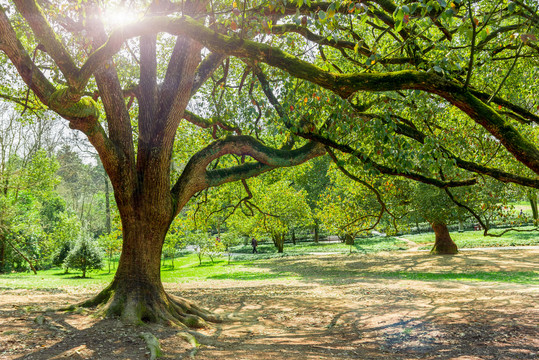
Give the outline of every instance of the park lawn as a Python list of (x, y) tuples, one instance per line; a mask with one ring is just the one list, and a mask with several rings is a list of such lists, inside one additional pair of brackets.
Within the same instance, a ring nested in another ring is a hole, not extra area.
[[(179, 257), (174, 260), (174, 269), (169, 258), (162, 265), (161, 279), (165, 283), (181, 283), (201, 281), (212, 279), (270, 280), (297, 277), (293, 274), (285, 272), (274, 272), (270, 273), (262, 271), (255, 266), (253, 260), (256, 260), (256, 256), (250, 261), (233, 261), (229, 265), (225, 257), (214, 257), (214, 263), (210, 261), (209, 257), (205, 256), (201, 266), (196, 254), (190, 253)], [(110, 273), (106, 270), (87, 272), (87, 278), (81, 278), (81, 272), (72, 270), (67, 274), (59, 268), (38, 271), (37, 276), (30, 272), (22, 273), (0, 274), (0, 290), (21, 289), (30, 289), (56, 292), (57, 291), (80, 292), (96, 291), (112, 281), (115, 271)]]
[[(440, 272), (435, 268), (431, 270), (401, 271), (379, 269), (373, 270), (326, 267), (323, 262), (317, 261), (318, 257), (310, 255), (300, 256), (292, 254), (285, 256), (274, 256), (270, 258), (264, 258), (259, 255), (252, 255), (252, 260), (232, 260), (230, 265), (225, 258), (215, 258), (213, 264), (206, 256), (200, 266), (197, 255), (190, 253), (175, 259), (173, 269), (168, 259), (162, 266), (162, 280), (164, 284), (193, 283), (210, 280), (268, 281), (297, 280), (313, 278), (322, 278), (328, 282), (338, 282), (351, 280), (356, 278), (369, 279), (385, 279), (431, 281), (493, 282), (527, 284), (539, 284), (539, 271), (478, 271), (474, 269), (462, 269), (458, 271)], [(82, 279), (79, 272), (64, 273), (63, 269), (56, 268), (39, 272), (37, 276), (31, 273), (0, 274), (0, 290), (28, 289), (56, 293), (63, 292), (72, 294), (95, 293), (112, 281), (114, 272), (100, 271), (90, 272), (88, 278)], [(324, 255), (321, 259), (327, 260), (334, 258), (337, 262), (341, 259), (348, 261), (356, 259), (362, 262), (375, 255), (379, 263), (385, 259), (390, 262), (399, 257), (406, 258), (405, 252), (393, 252), (389, 253), (371, 254), (364, 258), (364, 254), (354, 253), (349, 255), (337, 253)], [(433, 260), (431, 255), (425, 253), (424, 258)], [(311, 262), (311, 266), (304, 265)]]
[[(451, 232), (451, 236), (459, 248), (497, 247), (514, 246), (524, 246), (539, 245), (539, 233), (535, 231), (533, 232), (509, 232), (500, 237), (483, 236), (483, 231), (466, 231), (464, 232)], [(416, 234), (402, 235), (402, 237), (410, 240), (419, 244), (427, 244), (434, 243), (434, 233), (424, 233), (422, 234)], [(503, 230), (491, 230), (493, 234), (499, 233)], [(531, 227), (525, 227), (524, 229), (531, 229)]]
[[(285, 243), (284, 248), (284, 255), (299, 255), (315, 253), (373, 253), (383, 251), (407, 250), (407, 243), (394, 237), (370, 237), (368, 238), (355, 238), (355, 244), (351, 246), (340, 242), (321, 242), (317, 243), (311, 242), (297, 242), (296, 245), (289, 243)], [(276, 249), (273, 243), (265, 242), (259, 244), (257, 249), (260, 255), (265, 254), (278, 254)], [(249, 245), (242, 245), (231, 248), (231, 252), (237, 254), (252, 254), (252, 247)]]

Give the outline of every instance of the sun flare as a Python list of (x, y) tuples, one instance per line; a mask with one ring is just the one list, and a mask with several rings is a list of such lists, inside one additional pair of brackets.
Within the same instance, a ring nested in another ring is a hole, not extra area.
[(114, 7), (106, 9), (103, 13), (103, 22), (108, 26), (117, 27), (129, 24), (136, 21), (140, 19), (139, 14), (126, 7)]

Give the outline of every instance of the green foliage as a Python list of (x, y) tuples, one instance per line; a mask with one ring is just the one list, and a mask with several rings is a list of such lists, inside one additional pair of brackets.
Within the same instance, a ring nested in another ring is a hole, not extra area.
[(67, 274), (69, 268), (65, 262), (66, 259), (72, 249), (73, 245), (72, 245), (74, 241), (73, 242), (69, 241), (66, 241), (58, 246), (52, 257), (51, 261), (53, 265), (58, 267), (65, 266), (65, 270)]
[(217, 241), (215, 237), (206, 232), (200, 231), (192, 231), (187, 235), (187, 239), (186, 244), (187, 244), (193, 247), (197, 255), (199, 261), (199, 265), (202, 265), (202, 260), (203, 256), (207, 256), (211, 259), (212, 265), (214, 262), (214, 258), (220, 253), (224, 251), (224, 246), (222, 242)]
[(279, 171), (274, 174), (270, 174), (253, 179), (249, 182), (252, 195), (251, 201), (254, 205), (245, 210), (235, 212), (227, 221), (227, 226), (237, 234), (257, 238), (266, 235), (271, 237), (279, 252), (283, 252), (284, 237), (295, 227), (307, 227), (313, 224), (312, 215), (307, 200), (307, 192), (292, 185), (291, 181), (281, 178)]
[(97, 241), (91, 239), (86, 236), (80, 236), (77, 240), (70, 251), (64, 261), (64, 267), (75, 269), (82, 271), (82, 278), (86, 277), (86, 272), (94, 270), (99, 270), (104, 266), (103, 261), (104, 257), (102, 251), (98, 246)]

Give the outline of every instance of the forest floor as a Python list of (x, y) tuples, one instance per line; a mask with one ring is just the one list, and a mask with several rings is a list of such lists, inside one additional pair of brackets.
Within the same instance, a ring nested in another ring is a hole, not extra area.
[[(200, 346), (194, 351), (177, 330), (159, 326), (125, 326), (117, 320), (102, 320), (91, 317), (88, 313), (72, 313), (58, 312), (52, 309), (82, 300), (99, 289), (23, 289), (0, 287), (0, 359), (149, 359), (150, 354), (139, 333), (150, 332), (160, 339), (164, 359), (233, 359), (258, 360), (273, 359), (444, 359), (467, 360), (538, 359), (539, 355), (539, 287), (535, 277), (539, 268), (539, 249), (495, 251), (467, 251), (455, 256), (432, 256), (424, 252), (395, 252), (361, 255), (335, 255), (290, 257), (257, 261), (255, 271), (266, 273), (290, 272), (298, 275), (292, 279), (273, 278), (250, 280), (248, 274), (242, 280), (219, 279), (181, 284), (166, 283), (165, 288), (173, 294), (191, 299), (223, 316), (227, 320), (203, 330), (197, 335)], [(510, 281), (523, 274), (533, 274), (531, 283)]]

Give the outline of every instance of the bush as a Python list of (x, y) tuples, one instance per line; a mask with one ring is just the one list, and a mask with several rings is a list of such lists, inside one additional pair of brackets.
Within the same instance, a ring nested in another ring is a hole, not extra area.
[(101, 269), (104, 265), (103, 260), (104, 258), (103, 253), (99, 247), (98, 247), (96, 242), (85, 237), (80, 237), (69, 252), (64, 262), (64, 266), (82, 271), (82, 277), (85, 278), (87, 270), (88, 271)]
[(65, 269), (65, 273), (68, 273), (69, 269), (65, 262), (66, 259), (72, 249), (72, 245), (71, 242), (65, 242), (59, 247), (53, 255), (52, 260), (52, 264), (59, 267), (63, 266)]

